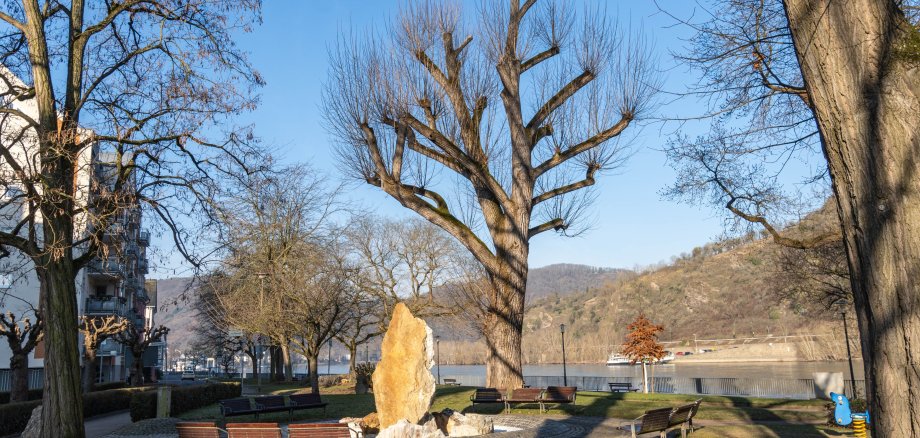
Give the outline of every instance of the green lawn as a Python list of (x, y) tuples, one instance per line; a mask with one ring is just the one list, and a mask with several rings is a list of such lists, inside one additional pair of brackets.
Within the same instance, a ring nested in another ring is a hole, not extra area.
[[(743, 422), (758, 421), (816, 422), (826, 418), (823, 407), (826, 402), (815, 400), (758, 399), (752, 398), (707, 396), (703, 398), (703, 403), (697, 418), (704, 420), (718, 420)], [(660, 394), (614, 394), (602, 392), (579, 392), (575, 404), (551, 407), (548, 413), (628, 419), (637, 417), (649, 409), (683, 404), (694, 401), (697, 397), (682, 395)], [(323, 398), (328, 404), (325, 417), (321, 409), (295, 412), (294, 420), (351, 417), (361, 417), (375, 410), (373, 394), (359, 395), (344, 393), (348, 389), (343, 387), (323, 389)], [(432, 410), (437, 411), (449, 408), (459, 411), (494, 414), (501, 413), (503, 408), (500, 404), (471, 406), (469, 399), (474, 389), (469, 387), (443, 386), (438, 388)], [(219, 418), (219, 411), (216, 404), (185, 413), (180, 417), (187, 420)], [(287, 384), (262, 385), (262, 394), (289, 394), (299, 391), (309, 391), (302, 386)], [(518, 406), (511, 411), (516, 414), (542, 415), (535, 404)], [(260, 421), (287, 421), (287, 413), (260, 414)], [(232, 422), (246, 422), (255, 420), (254, 416), (230, 417)], [(789, 436), (790, 435), (767, 435), (763, 436)]]

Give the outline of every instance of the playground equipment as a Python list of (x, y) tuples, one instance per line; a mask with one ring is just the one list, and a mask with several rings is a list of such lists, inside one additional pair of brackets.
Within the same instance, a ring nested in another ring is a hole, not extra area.
[(838, 425), (845, 426), (853, 425), (854, 430), (856, 437), (862, 438), (866, 437), (866, 427), (870, 422), (870, 418), (868, 410), (863, 413), (852, 413), (849, 400), (845, 395), (831, 392), (831, 399), (835, 402), (834, 417), (835, 421)]

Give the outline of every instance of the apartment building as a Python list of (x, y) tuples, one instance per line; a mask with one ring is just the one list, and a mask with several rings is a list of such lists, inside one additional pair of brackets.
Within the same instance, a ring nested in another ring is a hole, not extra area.
[[(153, 325), (156, 302), (151, 300), (145, 278), (148, 271), (147, 249), (150, 243), (150, 234), (142, 228), (142, 210), (137, 204), (120, 211), (103, 236), (104, 257), (97, 258), (79, 272), (75, 279), (79, 314), (93, 316), (117, 315), (131, 320), (138, 325), (148, 327)], [(0, 312), (12, 311), (18, 316), (38, 308), (39, 286), (32, 263), (27, 257), (10, 248), (10, 254), (0, 259)], [(78, 170), (75, 176), (77, 202), (87, 202), (104, 191), (114, 189), (114, 172), (117, 156), (106, 152), (95, 145), (84, 150), (77, 159)], [(33, 136), (13, 114), (0, 114), (0, 146), (19, 163), (27, 163), (22, 168), (29, 169), (34, 167), (37, 144)], [(98, 367), (99, 380), (103, 382), (124, 380), (131, 365), (131, 355), (120, 344), (108, 339), (99, 350), (96, 363), (83, 365)], [(7, 162), (0, 160), (0, 195), (5, 201), (0, 208), (0, 225), (9, 228), (28, 214), (28, 206), (12, 202), (21, 192), (15, 185), (16, 178)], [(29, 356), (30, 387), (41, 387), (44, 361), (44, 347), (40, 344)], [(0, 345), (0, 391), (9, 390), (10, 380), (9, 363), (11, 351), (4, 340)], [(32, 99), (5, 99), (0, 105), (33, 117), (37, 116), (37, 107)], [(0, 65), (0, 95), (5, 95), (9, 87), (24, 87), (23, 83), (8, 70)], [(90, 231), (88, 223), (78, 223), (74, 231), (78, 238)]]

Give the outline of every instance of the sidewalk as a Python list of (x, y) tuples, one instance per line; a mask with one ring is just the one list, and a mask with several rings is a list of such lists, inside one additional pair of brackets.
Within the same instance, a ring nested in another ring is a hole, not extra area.
[(93, 417), (86, 419), (84, 424), (85, 432), (87, 438), (98, 438), (111, 433), (118, 429), (131, 424), (130, 414), (128, 410), (124, 410), (109, 414)]

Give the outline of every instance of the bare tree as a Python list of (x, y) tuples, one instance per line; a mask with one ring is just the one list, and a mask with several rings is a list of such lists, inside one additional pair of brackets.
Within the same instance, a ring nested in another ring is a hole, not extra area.
[[(604, 11), (588, 10), (581, 14), (561, 3), (512, 0), (485, 2), (479, 17), (462, 12), (459, 4), (428, 1), (411, 2), (385, 34), (342, 39), (333, 51), (324, 99), (328, 127), (336, 139), (343, 167), (351, 176), (381, 189), (398, 202), (451, 234), (482, 264), (491, 283), (489, 303), (487, 381), (491, 387), (519, 387), (521, 383), (521, 334), (530, 238), (550, 230), (569, 235), (583, 231), (578, 222), (592, 198), (590, 189), (600, 171), (619, 166), (627, 155), (626, 143), (618, 140), (627, 127), (643, 116), (655, 88), (644, 40), (614, 27)], [(450, 173), (440, 188), (433, 177), (440, 169)]]
[[(908, 413), (920, 409), (918, 360), (910, 342), (920, 328), (920, 306), (912, 281), (920, 271), (920, 231), (914, 226), (920, 218), (920, 188), (916, 183), (920, 120), (916, 116), (920, 101), (917, 85), (920, 81), (920, 32), (915, 1), (865, 0), (843, 3), (823, 0), (760, 1), (716, 1), (719, 12), (701, 25), (693, 24), (703, 41), (714, 41), (712, 46), (703, 45), (699, 65), (711, 65), (718, 72), (734, 71), (738, 74), (711, 81), (712, 86), (723, 92), (711, 101), (734, 109), (725, 115), (768, 114), (775, 110), (789, 115), (786, 126), (807, 126), (811, 146), (818, 148), (826, 160), (815, 168), (820, 177), (825, 171), (838, 204), (837, 212), (849, 270), (850, 286), (859, 323), (867, 383), (867, 391), (875, 432), (882, 436), (910, 436), (920, 429), (920, 420)], [(831, 235), (811, 237), (803, 241), (785, 240), (766, 209), (775, 208), (778, 197), (777, 179), (757, 172), (757, 151), (770, 146), (785, 163), (803, 143), (793, 134), (785, 141), (759, 142), (746, 130), (739, 135), (717, 135), (688, 143), (690, 154), (677, 153), (690, 158), (678, 186), (689, 188), (688, 193), (714, 193), (714, 199), (743, 220), (763, 225), (780, 243), (805, 248), (823, 245), (835, 237)], [(790, 102), (800, 101), (796, 108), (785, 109), (759, 97), (775, 92)], [(783, 50), (769, 50), (763, 45), (778, 42)], [(752, 90), (751, 95), (733, 93), (738, 90)], [(754, 87), (739, 87), (739, 82), (746, 82)], [(716, 123), (721, 130), (729, 123)]]
[(148, 328), (129, 323), (129, 327), (125, 330), (114, 335), (114, 339), (129, 349), (133, 360), (133, 370), (131, 373), (131, 386), (140, 386), (144, 384), (144, 373), (143, 356), (151, 344), (162, 341), (163, 336), (169, 333), (169, 328), (162, 326)]
[[(156, 218), (167, 235), (174, 238), (179, 252), (197, 264), (202, 254), (190, 235), (197, 235), (199, 221), (182, 219), (208, 212), (215, 179), (245, 173), (254, 152), (250, 131), (233, 128), (229, 117), (255, 107), (252, 91), (262, 81), (230, 36), (258, 21), (258, 1), (164, 0), (131, 0), (87, 4), (83, 1), (6, 1), (0, 11), (0, 55), (4, 68), (0, 77), (0, 114), (3, 140), (0, 150), (0, 181), (7, 196), (0, 202), (3, 212), (16, 211), (15, 220), (1, 225), (1, 246), (16, 248), (33, 261), (40, 284), (40, 308), (44, 316), (46, 350), (42, 429), (43, 437), (82, 437), (83, 429), (77, 333), (76, 274), (99, 254), (103, 235), (119, 212), (140, 204)], [(93, 158), (102, 154), (112, 157), (111, 180), (102, 185), (84, 181), (79, 175), (91, 175)]]
[(0, 336), (5, 337), (12, 353), (10, 360), (11, 383), (10, 396), (10, 402), (26, 401), (28, 397), (28, 355), (42, 339), (42, 320), (40, 314), (32, 309), (36, 319), (34, 325), (29, 317), (21, 317), (19, 320), (13, 312), (8, 312), (0, 315)]
[(83, 389), (84, 393), (92, 392), (96, 377), (96, 367), (94, 364), (96, 360), (98, 351), (101, 345), (105, 340), (129, 329), (130, 325), (127, 318), (114, 315), (108, 316), (81, 316), (79, 326), (80, 333), (83, 338)]

